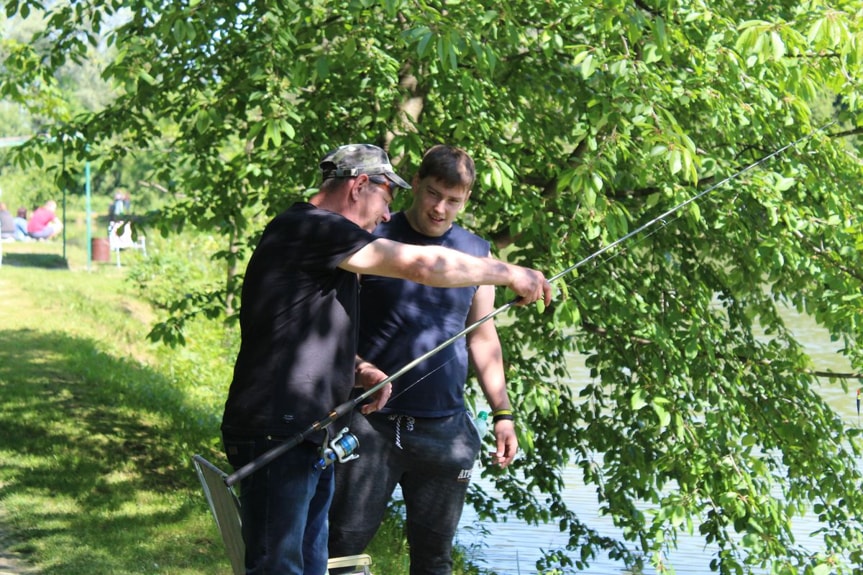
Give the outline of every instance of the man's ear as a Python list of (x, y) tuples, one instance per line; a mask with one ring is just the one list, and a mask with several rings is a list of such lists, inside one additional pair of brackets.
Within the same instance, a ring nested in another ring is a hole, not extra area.
[(361, 174), (351, 182), (351, 186), (349, 192), (351, 201), (355, 202), (359, 201), (359, 196), (361, 192), (361, 188), (367, 183), (369, 179), (366, 174)]

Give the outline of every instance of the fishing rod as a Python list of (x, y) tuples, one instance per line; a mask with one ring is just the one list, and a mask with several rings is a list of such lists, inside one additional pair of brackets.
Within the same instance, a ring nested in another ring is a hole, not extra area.
[[(360, 395), (337, 406), (324, 417), (312, 423), (309, 427), (248, 463), (226, 477), (224, 481), (229, 487), (248, 476), (307, 439), (310, 435), (324, 430), (336, 420), (345, 415), (376, 393), (386, 385), (444, 349), (518, 303), (521, 298), (517, 297), (497, 308), (432, 349), (416, 358)], [(804, 141), (808, 140), (835, 122), (829, 122), (812, 132), (766, 155), (686, 200), (678, 204), (563, 270), (546, 280), (551, 283), (572, 272), (645, 230), (722, 186)]]

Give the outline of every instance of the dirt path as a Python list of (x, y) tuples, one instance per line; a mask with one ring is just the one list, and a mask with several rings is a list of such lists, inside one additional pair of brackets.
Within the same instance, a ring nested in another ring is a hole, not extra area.
[[(10, 552), (0, 550), (0, 575), (36, 575), (36, 571), (24, 564), (24, 563), (17, 555)], [(2, 536), (0, 536), (0, 540), (2, 540)]]
[(20, 555), (9, 550), (12, 543), (6, 533), (3, 527), (3, 516), (2, 509), (0, 509), (0, 575), (37, 575), (38, 572), (32, 567), (28, 565)]

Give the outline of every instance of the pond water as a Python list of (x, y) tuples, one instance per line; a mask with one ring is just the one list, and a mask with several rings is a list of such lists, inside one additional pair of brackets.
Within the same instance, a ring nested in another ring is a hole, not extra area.
[[(457, 538), (458, 543), (468, 548), (475, 562), (502, 575), (525, 575), (536, 573), (535, 563), (541, 556), (541, 550), (562, 547), (566, 542), (566, 537), (559, 532), (556, 525), (529, 525), (511, 517), (505, 522), (485, 522), (480, 525), (472, 508), (466, 505)], [(836, 351), (840, 344), (829, 341), (829, 336), (809, 319), (792, 313), (787, 313), (784, 318), (800, 343), (806, 346), (817, 370), (850, 371), (847, 361)], [(588, 525), (607, 535), (618, 535), (610, 518), (598, 515), (594, 490), (582, 483), (577, 469), (573, 468), (564, 472), (566, 504)], [(706, 547), (701, 537), (680, 536), (677, 550), (668, 556), (678, 572), (690, 575), (707, 575), (711, 573), (708, 564), (712, 549)], [(848, 392), (843, 391), (840, 383), (832, 384), (824, 378), (818, 391), (850, 427), (859, 425), (856, 400), (857, 381), (848, 382)], [(600, 556), (591, 563), (590, 573), (598, 575), (620, 575), (626, 572), (622, 563)], [(572, 385), (577, 388), (585, 384), (589, 377), (583, 358), (575, 356), (571, 361)], [(793, 525), (799, 543), (803, 542), (816, 527), (815, 521), (802, 518)], [(489, 491), (489, 483), (478, 478), (478, 483)], [(655, 574), (654, 570), (648, 567), (644, 574)], [(482, 536), (479, 527), (488, 532)], [(475, 470), (474, 477), (479, 477), (479, 470)]]

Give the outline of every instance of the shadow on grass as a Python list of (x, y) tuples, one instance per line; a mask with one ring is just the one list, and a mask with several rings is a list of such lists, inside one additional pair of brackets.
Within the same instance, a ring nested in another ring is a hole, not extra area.
[(50, 269), (69, 269), (68, 261), (60, 255), (43, 253), (12, 253), (4, 252), (3, 257), (2, 264), (19, 267), (34, 267)]
[(216, 459), (218, 421), (214, 415), (191, 403), (158, 372), (99, 351), (92, 341), (63, 334), (20, 330), (0, 330), (0, 485), (0, 498), (10, 511), (18, 552), (33, 553), (37, 564), (50, 559), (50, 573), (141, 573), (141, 565), (167, 565), (187, 573), (227, 573), (225, 551), (213, 524), (190, 459), (194, 451)]

